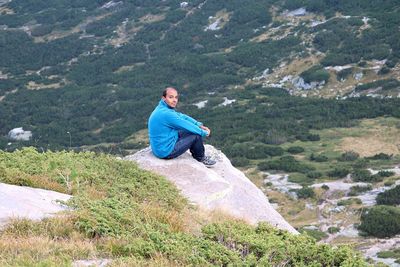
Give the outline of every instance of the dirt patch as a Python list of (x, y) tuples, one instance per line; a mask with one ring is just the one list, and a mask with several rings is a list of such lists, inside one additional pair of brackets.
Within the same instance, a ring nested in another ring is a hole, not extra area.
[(37, 83), (33, 81), (29, 81), (27, 85), (27, 89), (32, 90), (50, 89), (56, 89), (61, 87), (61, 85), (60, 83), (44, 84)]
[(394, 154), (400, 154), (400, 129), (396, 125), (392, 125), (377, 121), (373, 120), (366, 120), (360, 125), (364, 128), (363, 130), (364, 132), (362, 136), (344, 137), (338, 148), (343, 151), (354, 151), (360, 154), (360, 156), (366, 157), (367, 156), (372, 156), (379, 153)]
[(11, 9), (7, 7), (1, 7), (0, 5), (0, 14), (3, 15), (8, 15), (15, 14), (15, 12)]
[(144, 16), (139, 19), (140, 22), (148, 24), (148, 23), (152, 23), (161, 21), (165, 19), (165, 15), (164, 14), (158, 15), (148, 14)]
[(77, 33), (81, 32), (85, 29), (87, 25), (95, 21), (101, 20), (102, 19), (112, 14), (113, 13), (106, 13), (108, 14), (104, 14), (94, 17), (89, 17), (83, 22), (69, 30), (65, 31), (54, 31), (47, 35), (38, 37), (34, 37), (34, 42), (39, 43), (43, 42), (47, 42), (66, 37), (67, 36)]

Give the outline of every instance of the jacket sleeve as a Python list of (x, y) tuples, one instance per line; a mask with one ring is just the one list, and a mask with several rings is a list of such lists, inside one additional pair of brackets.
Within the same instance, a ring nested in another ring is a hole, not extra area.
[[(201, 124), (192, 118), (188, 116), (181, 113), (176, 112), (172, 111), (174, 112), (169, 112), (169, 113), (166, 119), (167, 124), (172, 127), (177, 129), (189, 131), (189, 132), (203, 136), (207, 136), (208, 132), (198, 127), (201, 125)], [(184, 115), (183, 117), (181, 116)]]
[(187, 115), (182, 113), (176, 112), (178, 116), (179, 116), (183, 119), (188, 121), (196, 125), (197, 126), (199, 126), (204, 125), (200, 122), (199, 122), (193, 118)]

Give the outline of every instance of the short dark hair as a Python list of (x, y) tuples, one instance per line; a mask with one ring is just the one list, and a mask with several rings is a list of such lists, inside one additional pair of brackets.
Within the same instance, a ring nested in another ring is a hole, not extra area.
[(173, 90), (177, 91), (175, 88), (171, 87), (166, 87), (163, 91), (162, 96), (165, 97), (167, 96), (167, 92), (169, 89), (173, 89)]

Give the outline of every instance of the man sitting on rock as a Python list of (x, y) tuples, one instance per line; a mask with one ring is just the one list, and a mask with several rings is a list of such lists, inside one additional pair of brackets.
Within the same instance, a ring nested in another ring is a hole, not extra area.
[(181, 155), (189, 149), (193, 157), (193, 158), (207, 166), (214, 165), (216, 162), (209, 157), (205, 155), (205, 150), (202, 137), (209, 136), (210, 134), (210, 129), (189, 116), (175, 111), (179, 98), (177, 90), (171, 87), (167, 87), (163, 92), (162, 98), (158, 105), (149, 117), (148, 125), (150, 144), (154, 155), (159, 158), (166, 159), (172, 159)]

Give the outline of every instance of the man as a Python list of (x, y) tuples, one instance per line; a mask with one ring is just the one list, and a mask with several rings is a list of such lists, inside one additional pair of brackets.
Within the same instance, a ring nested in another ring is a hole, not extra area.
[(163, 92), (162, 98), (158, 105), (149, 117), (148, 126), (150, 142), (153, 154), (159, 158), (170, 159), (178, 157), (189, 149), (193, 157), (198, 161), (208, 166), (214, 165), (216, 162), (209, 157), (205, 156), (205, 152), (202, 137), (210, 136), (210, 129), (189, 116), (175, 111), (179, 98), (177, 90), (172, 87), (167, 87)]

